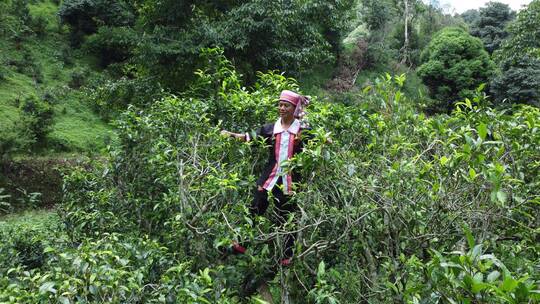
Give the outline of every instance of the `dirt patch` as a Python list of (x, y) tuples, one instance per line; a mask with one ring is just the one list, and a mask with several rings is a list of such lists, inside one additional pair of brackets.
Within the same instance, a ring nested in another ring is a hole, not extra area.
[[(62, 159), (27, 159), (29, 160), (5, 161), (0, 162), (0, 188), (4, 188), (4, 193), (11, 196), (8, 201), (11, 205), (15, 210), (38, 207), (43, 208), (48, 208), (61, 201), (62, 197), (62, 185), (63, 181), (61, 172), (71, 166), (73, 161)], [(40, 193), (39, 195), (31, 193)]]
[(361, 70), (365, 67), (367, 62), (366, 57), (368, 43), (364, 40), (359, 40), (356, 45), (352, 53), (348, 56), (344, 56), (339, 60), (337, 69), (333, 77), (326, 85), (326, 89), (335, 92), (341, 93), (350, 91), (354, 87), (357, 77)]

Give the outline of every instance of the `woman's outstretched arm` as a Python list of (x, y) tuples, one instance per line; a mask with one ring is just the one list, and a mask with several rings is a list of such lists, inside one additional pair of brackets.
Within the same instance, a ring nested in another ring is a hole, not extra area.
[(233, 137), (239, 140), (244, 141), (250, 141), (250, 137), (248, 133), (236, 133), (225, 130), (222, 130), (221, 133), (224, 136)]

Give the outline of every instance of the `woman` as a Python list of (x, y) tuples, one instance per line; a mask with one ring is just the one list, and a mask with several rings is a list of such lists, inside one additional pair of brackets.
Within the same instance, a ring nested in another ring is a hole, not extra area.
[[(284, 167), (284, 163), (298, 153), (302, 151), (306, 137), (304, 131), (309, 129), (300, 122), (304, 114), (303, 108), (310, 102), (306, 97), (292, 91), (284, 90), (280, 95), (278, 108), (280, 116), (276, 122), (263, 125), (254, 135), (262, 138), (270, 147), (268, 160), (258, 181), (250, 211), (252, 215), (260, 215), (264, 214), (269, 204), (268, 198), (271, 191), (279, 221), (282, 225), (292, 211), (297, 207), (290, 203), (293, 183), (298, 180), (298, 174), (288, 173)], [(280, 263), (283, 267), (291, 264), (293, 251), (294, 235), (289, 233), (285, 238), (285, 249), (283, 258)], [(248, 133), (235, 133), (223, 130), (221, 134), (249, 142), (253, 137)], [(233, 250), (238, 253), (244, 253), (246, 249), (237, 243), (233, 243)]]

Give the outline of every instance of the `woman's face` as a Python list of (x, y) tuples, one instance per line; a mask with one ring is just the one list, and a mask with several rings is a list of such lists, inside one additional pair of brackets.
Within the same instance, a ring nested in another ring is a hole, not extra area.
[(289, 119), (294, 117), (295, 106), (291, 103), (286, 101), (279, 101), (278, 110), (279, 110), (279, 114), (282, 119)]

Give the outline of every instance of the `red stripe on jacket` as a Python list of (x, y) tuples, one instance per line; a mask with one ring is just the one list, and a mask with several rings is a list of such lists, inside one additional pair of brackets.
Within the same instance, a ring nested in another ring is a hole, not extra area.
[(271, 182), (275, 177), (277, 173), (277, 171), (279, 167), (279, 153), (281, 141), (281, 133), (280, 133), (276, 135), (275, 142), (275, 149), (274, 153), (275, 153), (276, 164), (275, 164), (273, 169), (268, 178), (265, 182), (263, 186), (263, 188), (265, 188), (269, 186)]

